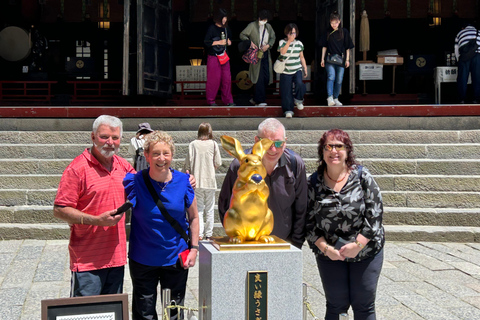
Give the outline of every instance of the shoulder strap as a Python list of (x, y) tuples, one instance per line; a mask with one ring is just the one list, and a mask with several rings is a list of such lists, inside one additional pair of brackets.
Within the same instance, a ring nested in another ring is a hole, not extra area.
[(190, 241), (189, 237), (180, 225), (177, 220), (176, 220), (170, 215), (161, 201), (157, 193), (152, 184), (148, 173), (148, 169), (142, 170), (142, 175), (146, 185), (157, 206), (163, 215), (166, 219), (172, 226), (182, 237), (190, 247)]

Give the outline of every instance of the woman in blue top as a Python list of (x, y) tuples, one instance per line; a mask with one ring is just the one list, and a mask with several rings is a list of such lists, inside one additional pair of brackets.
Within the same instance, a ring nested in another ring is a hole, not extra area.
[[(141, 171), (134, 174), (127, 174), (123, 182), (128, 200), (133, 203), (133, 207), (129, 245), (129, 264), (133, 287), (132, 319), (157, 319), (156, 306), (158, 281), (162, 288), (171, 288), (171, 295), (178, 305), (183, 305), (189, 268), (194, 266), (198, 250), (199, 228), (198, 213), (194, 191), (190, 184), (188, 175), (170, 168), (174, 151), (174, 144), (172, 138), (164, 131), (155, 131), (148, 136), (144, 146), (145, 156), (150, 165), (148, 169), (148, 177), (159, 196), (167, 211), (191, 237), (191, 250), (186, 259), (183, 268), (179, 262), (179, 254), (188, 248), (188, 244), (164, 217), (158, 208), (146, 185)], [(171, 319), (178, 319), (177, 310), (172, 308)]]

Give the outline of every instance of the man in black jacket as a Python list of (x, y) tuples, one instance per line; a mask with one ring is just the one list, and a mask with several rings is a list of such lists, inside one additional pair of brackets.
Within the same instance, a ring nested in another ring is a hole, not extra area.
[[(269, 188), (270, 192), (268, 200), (268, 205), (274, 216), (274, 226), (271, 234), (287, 241), (300, 249), (305, 239), (305, 230), (307, 199), (307, 185), (305, 164), (302, 158), (297, 154), (291, 150), (286, 148), (286, 140), (285, 129), (282, 123), (276, 119), (269, 118), (260, 123), (255, 141), (256, 142), (263, 138), (267, 138), (275, 142), (264, 155), (262, 162), (268, 172), (265, 181)], [(224, 180), (218, 202), (218, 210), (222, 223), (226, 212), (229, 209), (233, 186), (237, 177), (237, 173), (239, 166), (239, 162), (236, 158), (231, 164)]]

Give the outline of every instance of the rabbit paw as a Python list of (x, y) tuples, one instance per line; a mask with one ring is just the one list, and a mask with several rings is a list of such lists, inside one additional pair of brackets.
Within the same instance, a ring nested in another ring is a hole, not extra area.
[(244, 237), (238, 236), (234, 236), (236, 237), (231, 237), (229, 240), (230, 243), (233, 243), (238, 244), (243, 243), (244, 239)]
[(267, 243), (271, 243), (275, 242), (274, 238), (270, 236), (266, 235), (263, 235), (259, 237), (258, 241)]

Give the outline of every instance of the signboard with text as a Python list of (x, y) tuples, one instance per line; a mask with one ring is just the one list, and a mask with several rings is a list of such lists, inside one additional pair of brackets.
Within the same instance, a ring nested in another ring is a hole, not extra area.
[(373, 63), (365, 64), (361, 63), (363, 64), (359, 64), (359, 79), (362, 80), (383, 80), (383, 65), (381, 64), (377, 64)]
[(268, 301), (267, 297), (268, 289), (268, 271), (248, 271), (247, 282), (247, 320), (268, 320)]

